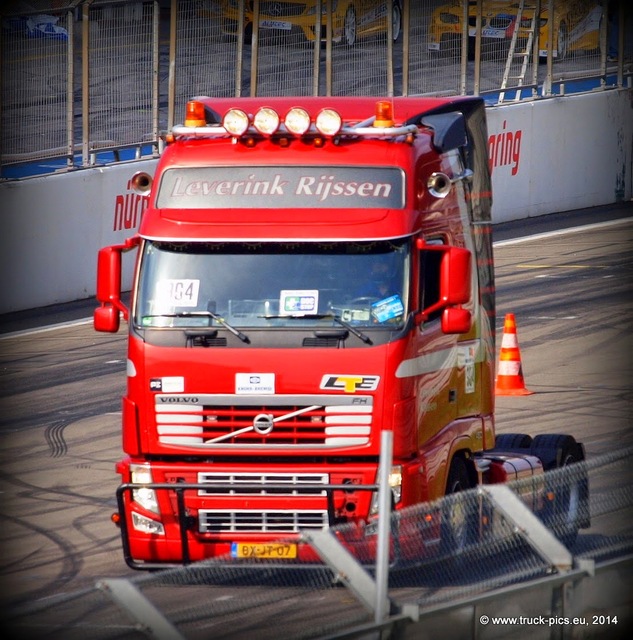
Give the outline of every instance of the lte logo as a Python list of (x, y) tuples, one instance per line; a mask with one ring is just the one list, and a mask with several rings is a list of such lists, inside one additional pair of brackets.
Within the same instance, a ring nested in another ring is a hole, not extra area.
[(380, 380), (379, 376), (343, 375), (324, 375), (320, 385), (320, 389), (326, 389), (343, 391), (346, 393), (355, 393), (358, 391), (371, 391), (377, 388)]

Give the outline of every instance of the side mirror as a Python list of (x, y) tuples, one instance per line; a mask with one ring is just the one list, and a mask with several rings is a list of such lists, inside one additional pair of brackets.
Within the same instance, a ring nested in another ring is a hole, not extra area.
[(96, 298), (102, 305), (94, 311), (93, 321), (95, 330), (105, 332), (118, 332), (120, 321), (120, 312), (127, 321), (130, 312), (127, 307), (121, 300), (122, 253), (137, 247), (140, 243), (140, 236), (135, 236), (126, 240), (124, 244), (101, 248), (98, 254), (97, 270)]
[(96, 331), (103, 332), (115, 333), (119, 330), (120, 322), (120, 314), (119, 309), (111, 305), (107, 306), (105, 305), (95, 309), (93, 319), (94, 328)]
[(442, 259), (440, 269), (440, 299), (447, 306), (452, 305), (465, 304), (470, 300), (471, 294), (471, 252), (467, 249), (456, 247), (448, 247)]
[(471, 330), (472, 320), (471, 314), (469, 310), (458, 307), (450, 307), (445, 309), (444, 310), (441, 319), (441, 324), (442, 332), (446, 334), (462, 334), (467, 333)]
[(472, 258), (470, 250), (463, 248), (446, 245), (427, 245), (421, 238), (417, 242), (418, 249), (425, 251), (436, 251), (442, 254), (439, 262), (438, 287), (438, 296), (435, 302), (421, 311), (416, 317), (416, 321), (424, 321), (438, 311), (444, 311), (442, 318), (442, 328), (445, 333), (464, 333), (458, 328), (467, 326), (466, 331), (470, 330), (471, 317), (468, 311), (458, 307), (468, 302), (471, 297)]
[(106, 303), (116, 304), (121, 299), (121, 275), (122, 267), (121, 250), (115, 246), (110, 246), (99, 249), (97, 267), (97, 287), (96, 294), (97, 300), (103, 304)]

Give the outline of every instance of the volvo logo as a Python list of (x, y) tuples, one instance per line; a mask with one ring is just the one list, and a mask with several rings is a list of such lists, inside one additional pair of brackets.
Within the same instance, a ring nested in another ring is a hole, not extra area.
[(261, 413), (261, 414), (256, 415), (253, 421), (253, 430), (260, 435), (268, 435), (273, 429), (274, 424), (273, 420), (273, 416), (270, 414), (265, 414)]

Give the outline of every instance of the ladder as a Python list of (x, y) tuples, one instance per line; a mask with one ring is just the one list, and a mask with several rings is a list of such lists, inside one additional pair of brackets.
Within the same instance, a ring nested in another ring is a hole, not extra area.
[[(512, 86), (522, 87), (524, 82), (527, 71), (529, 60), (532, 53), (535, 33), (540, 20), (537, 14), (537, 7), (533, 5), (526, 5), (525, 0), (519, 0), (516, 16), (516, 21), (509, 47), (505, 68), (501, 85), (501, 91), (499, 97), (499, 102), (503, 102), (505, 97), (505, 89), (507, 88), (509, 80), (513, 80)], [(521, 28), (522, 15), (525, 9), (532, 10), (532, 17), (529, 28)], [(516, 58), (521, 58), (521, 65), (518, 75), (511, 75)], [(519, 41), (519, 32), (521, 32), (522, 38), (526, 36), (524, 49), (517, 51), (517, 44)], [(516, 89), (514, 100), (518, 102), (521, 97), (521, 89)]]

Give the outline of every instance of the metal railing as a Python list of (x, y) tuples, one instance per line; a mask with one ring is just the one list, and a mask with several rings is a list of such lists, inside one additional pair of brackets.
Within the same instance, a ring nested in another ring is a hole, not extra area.
[[(564, 0), (537, 0), (521, 3), (508, 2), (506, 9), (486, 0), (377, 0), (371, 4), (328, 0), (271, 3), (264, 0), (22, 0), (1, 4), (0, 115), (0, 177), (11, 178), (11, 166), (37, 162), (40, 173), (159, 155), (161, 132), (181, 121), (186, 101), (194, 96), (341, 95), (483, 95), (490, 104), (538, 99), (573, 91), (630, 86), (633, 70), (633, 10), (623, 1), (615, 12), (607, 10), (607, 0), (569, 3)], [(540, 30), (535, 27), (534, 15), (540, 15)], [(516, 4), (524, 6), (517, 15)]]
[[(617, 621), (618, 631), (631, 622), (631, 577), (633, 573), (633, 539), (630, 528), (633, 500), (629, 448), (545, 473), (547, 491), (561, 495), (588, 481), (590, 489), (587, 504), (591, 525), (572, 536), (567, 529), (569, 512), (554, 514), (533, 510), (524, 499), (534, 489), (532, 477), (506, 485), (487, 485), (395, 512), (382, 522), (387, 524), (361, 541), (358, 525), (349, 524), (301, 533), (303, 542), (310, 545), (324, 562), (287, 562), (254, 557), (243, 563), (233, 558), (219, 558), (123, 579), (100, 579), (93, 588), (15, 606), (4, 613), (5, 628), (21, 638), (157, 638), (174, 640), (185, 638), (263, 639), (366, 638), (369, 632), (390, 628), (395, 634), (405, 628), (420, 632), (406, 637), (533, 637), (560, 638), (590, 626), (594, 615), (606, 633), (606, 618)], [(420, 547), (420, 540), (432, 541), (436, 524), (433, 514), (449, 510), (458, 501), (463, 513), (476, 513), (478, 522), (493, 525), (475, 535), (459, 539), (453, 528), (462, 526), (447, 520), (441, 534), (452, 544)], [(481, 615), (507, 616), (506, 635), (478, 623)], [(543, 618), (544, 637), (534, 625), (520, 624), (520, 616), (536, 616)], [(384, 514), (389, 514), (387, 489), (382, 491)], [(574, 626), (563, 619), (585, 618)], [(400, 561), (393, 562), (395, 549), (399, 549)], [(379, 567), (391, 556), (386, 572)], [(386, 478), (380, 478), (379, 487), (386, 487)], [(341, 584), (349, 590), (349, 597), (340, 589)]]

